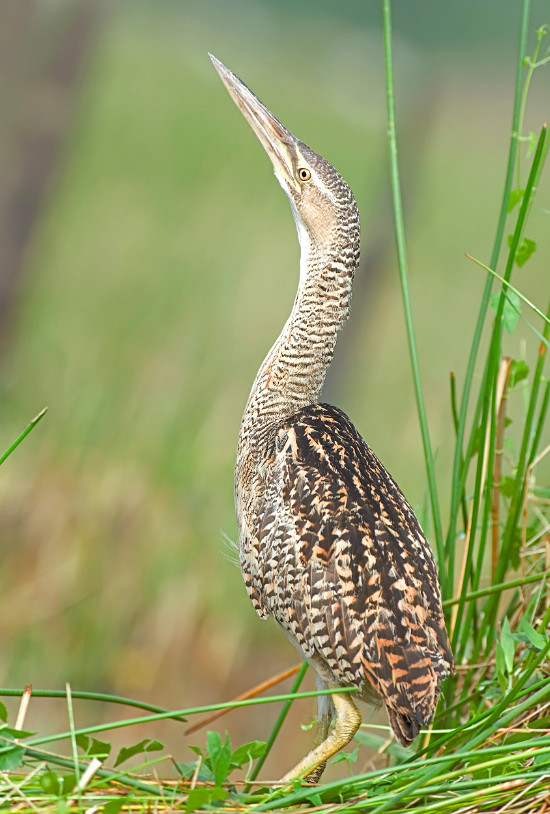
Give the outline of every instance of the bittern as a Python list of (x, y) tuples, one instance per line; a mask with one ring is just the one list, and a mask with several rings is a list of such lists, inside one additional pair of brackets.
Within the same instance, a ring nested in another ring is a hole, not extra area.
[[(443, 679), (453, 671), (453, 659), (443, 617), (437, 573), (431, 549), (414, 513), (400, 489), (343, 412), (318, 400), (340, 329), (348, 318), (352, 283), (359, 258), (360, 230), (358, 211), (352, 192), (337, 171), (323, 158), (295, 137), (226, 66), (211, 56), (217, 72), (271, 160), (277, 178), (290, 202), (301, 247), (299, 286), (291, 314), (257, 373), (241, 422), (235, 468), (235, 498), (241, 567), (247, 591), (260, 618), (273, 617), (293, 644), (316, 671), (318, 688), (353, 687), (359, 700), (382, 699), (398, 741), (406, 747), (433, 718)], [(350, 693), (318, 696), (319, 733), (316, 746), (283, 779), (318, 780), (328, 759), (352, 739), (362, 719)]]

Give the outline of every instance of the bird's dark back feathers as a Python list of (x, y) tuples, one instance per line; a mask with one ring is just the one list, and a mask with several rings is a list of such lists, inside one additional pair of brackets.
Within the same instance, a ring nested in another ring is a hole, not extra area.
[(385, 702), (394, 731), (401, 742), (407, 745), (433, 717), (442, 679), (453, 670), (453, 660), (443, 619), (437, 573), (430, 548), (414, 513), (394, 481), (342, 411), (327, 404), (310, 404), (283, 422), (275, 436), (267, 467), (260, 526), (251, 541), (251, 561), (243, 565), (251, 598), (262, 616), (273, 615), (307, 656), (322, 660), (334, 682), (354, 686), (367, 695), (370, 684)]

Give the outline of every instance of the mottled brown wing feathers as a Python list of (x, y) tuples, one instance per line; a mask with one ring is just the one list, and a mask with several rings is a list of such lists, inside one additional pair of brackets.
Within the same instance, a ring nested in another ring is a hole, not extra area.
[(272, 482), (267, 485), (260, 526), (252, 544), (258, 572), (252, 581), (263, 616), (270, 614), (291, 634), (307, 657), (320, 656), (337, 682), (368, 690), (367, 681), (379, 693), (386, 706), (394, 733), (406, 745), (434, 715), (442, 679), (453, 670), (453, 661), (443, 619), (437, 574), (431, 551), (414, 514), (397, 486), (342, 411), (324, 404), (312, 404), (282, 424), (277, 437)]

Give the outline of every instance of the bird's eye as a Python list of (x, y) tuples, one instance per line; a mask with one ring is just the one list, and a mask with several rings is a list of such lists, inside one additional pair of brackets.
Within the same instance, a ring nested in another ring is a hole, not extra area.
[(298, 176), (301, 181), (309, 181), (311, 178), (311, 173), (309, 169), (305, 168), (300, 168), (298, 171)]

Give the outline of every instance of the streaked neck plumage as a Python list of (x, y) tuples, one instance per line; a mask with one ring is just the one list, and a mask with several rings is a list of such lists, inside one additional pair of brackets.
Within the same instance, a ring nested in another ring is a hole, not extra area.
[(279, 336), (267, 355), (259, 370), (253, 385), (242, 420), (239, 446), (252, 435), (263, 435), (265, 430), (277, 425), (305, 406), (318, 400), (333, 353), (338, 332), (349, 316), (352, 283), (359, 256), (359, 220), (355, 202), (346, 186), (346, 192), (329, 223), (328, 233), (321, 242), (311, 235), (294, 206), (293, 210), (301, 246), (300, 279), (297, 293), (291, 313)]

